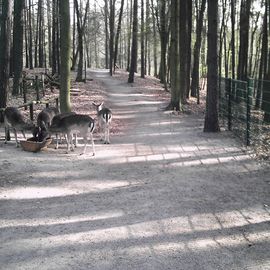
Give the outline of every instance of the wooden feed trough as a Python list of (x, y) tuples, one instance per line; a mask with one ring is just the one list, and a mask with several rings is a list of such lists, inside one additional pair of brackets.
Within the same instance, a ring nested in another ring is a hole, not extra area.
[(31, 152), (37, 152), (41, 150), (43, 148), (47, 147), (52, 141), (52, 139), (50, 138), (48, 138), (41, 142), (35, 141), (37, 140), (33, 137), (31, 138), (30, 138), (25, 141), (20, 141), (20, 144), (23, 150)]

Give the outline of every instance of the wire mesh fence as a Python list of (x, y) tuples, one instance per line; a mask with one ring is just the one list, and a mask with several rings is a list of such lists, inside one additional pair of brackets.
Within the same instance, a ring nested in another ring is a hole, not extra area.
[(252, 79), (248, 79), (248, 81), (241, 81), (228, 78), (220, 78), (219, 101), (219, 110), (220, 124), (227, 129), (232, 131), (237, 136), (248, 146), (253, 146), (257, 153), (263, 158), (270, 158), (270, 81), (263, 81)]

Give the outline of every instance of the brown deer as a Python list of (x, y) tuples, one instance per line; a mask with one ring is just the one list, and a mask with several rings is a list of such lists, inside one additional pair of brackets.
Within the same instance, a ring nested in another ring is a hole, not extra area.
[(92, 145), (93, 155), (95, 155), (95, 149), (93, 137), (93, 132), (95, 128), (95, 122), (90, 116), (86, 115), (70, 113), (69, 113), (59, 119), (58, 115), (53, 118), (51, 126), (49, 127), (49, 131), (53, 133), (64, 134), (67, 142), (67, 152), (69, 152), (71, 147), (72, 152), (73, 150), (74, 152), (73, 139), (73, 134), (79, 134), (83, 137), (84, 141), (84, 149), (82, 153), (80, 154), (85, 154), (87, 146), (88, 135), (90, 135)]
[(14, 133), (16, 142), (16, 146), (19, 147), (19, 144), (17, 136), (17, 131), (21, 131), (24, 137), (25, 138), (26, 138), (25, 133), (25, 131), (32, 131), (34, 127), (33, 123), (26, 122), (21, 112), (15, 107), (7, 107), (4, 111), (4, 118), (5, 132), (6, 134), (5, 139), (5, 143), (7, 143), (7, 135), (9, 130), (12, 129)]

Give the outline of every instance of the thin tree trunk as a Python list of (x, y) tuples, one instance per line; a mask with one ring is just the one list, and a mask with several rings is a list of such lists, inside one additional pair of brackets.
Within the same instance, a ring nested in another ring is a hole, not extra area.
[(29, 65), (30, 69), (33, 69), (33, 40), (32, 19), (32, 0), (29, 0), (29, 13), (28, 11), (29, 15)]
[(199, 88), (199, 68), (200, 58), (200, 54), (202, 39), (202, 35), (203, 21), (206, 4), (206, 0), (202, 0), (199, 14), (196, 27), (196, 39), (194, 47), (193, 60), (194, 58), (193, 65), (192, 73), (191, 92), (191, 96), (194, 97), (198, 96)]
[(108, 22), (108, 0), (104, 0), (105, 4), (104, 8), (105, 10), (105, 66), (107, 70), (109, 67), (109, 56), (108, 43), (109, 39)]
[(15, 0), (14, 3), (14, 14), (13, 35), (13, 57), (14, 65), (13, 63), (14, 71), (14, 81), (12, 94), (15, 95), (19, 94), (20, 90), (20, 84), (22, 76), (23, 62), (23, 35), (24, 31), (23, 22), (23, 13), (25, 5), (24, 0)]
[(144, 0), (141, 0), (141, 78), (144, 78), (145, 76), (145, 31), (144, 14)]
[(110, 15), (109, 19), (110, 33), (109, 47), (110, 55), (110, 64), (109, 62), (110, 73), (111, 77), (113, 75), (114, 57), (114, 43), (115, 33), (114, 29), (115, 23), (115, 0), (110, 0)]
[(123, 14), (124, 0), (121, 0), (121, 5), (120, 10), (118, 23), (116, 35), (115, 42), (114, 59), (114, 72), (117, 64), (118, 50), (120, 33), (121, 33), (122, 16)]
[(137, 59), (137, 44), (138, 26), (138, 0), (134, 0), (133, 5), (133, 22), (132, 41), (131, 58), (131, 62), (129, 74), (128, 83), (133, 83), (134, 81), (134, 77), (136, 69)]

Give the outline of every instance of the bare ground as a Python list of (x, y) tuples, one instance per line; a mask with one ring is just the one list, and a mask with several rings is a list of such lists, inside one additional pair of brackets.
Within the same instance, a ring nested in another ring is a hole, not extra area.
[[(65, 154), (64, 146), (56, 151), (52, 147), (35, 154), (16, 149), (14, 140), (6, 146), (1, 141), (0, 155), (0, 269), (90, 269), (131, 270), (200, 269), (206, 270), (227, 269), (270, 269), (270, 173), (268, 168), (257, 163), (228, 132), (210, 134), (202, 132), (203, 116), (200, 111), (190, 114), (179, 115), (164, 111), (167, 99), (163, 94), (157, 96), (157, 90), (145, 87), (139, 83), (130, 86), (121, 79), (121, 75), (115, 79), (111, 79), (106, 71), (91, 72), (93, 79), (104, 86), (105, 91), (99, 98), (107, 97), (104, 103), (110, 106), (114, 114), (114, 124), (111, 138), (112, 144), (104, 145), (99, 142), (96, 134), (96, 157), (91, 157), (91, 146), (85, 155), (80, 157), (80, 147), (70, 154)], [(86, 90), (83, 94), (88, 97), (92, 95)], [(88, 107), (87, 102), (80, 106)]]

